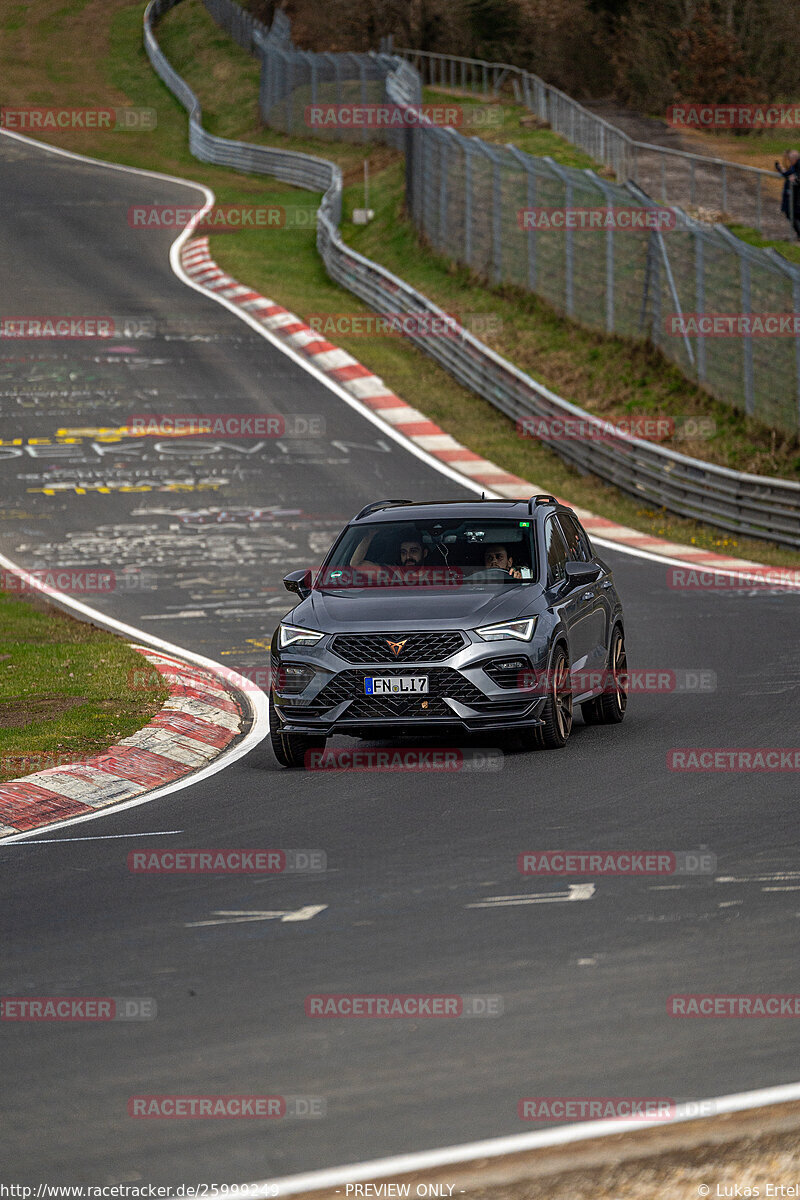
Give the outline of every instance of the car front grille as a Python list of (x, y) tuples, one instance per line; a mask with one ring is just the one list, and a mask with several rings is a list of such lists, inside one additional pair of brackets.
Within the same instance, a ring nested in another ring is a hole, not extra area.
[[(445, 701), (446, 697), (470, 707), (487, 699), (482, 692), (457, 672), (448, 668), (438, 668), (427, 672), (430, 692), (403, 696), (366, 696), (364, 690), (364, 680), (370, 672), (359, 670), (344, 671), (335, 676), (315, 698), (315, 708), (327, 709), (347, 701), (351, 701), (344, 715), (348, 720), (352, 717), (369, 718), (404, 716), (429, 716), (452, 715), (452, 711)], [(409, 676), (417, 673), (407, 669), (393, 674)]]
[[(331, 648), (336, 655), (350, 663), (373, 663), (436, 662), (446, 659), (459, 651), (467, 642), (461, 631), (424, 632), (389, 634), (340, 634), (333, 639)], [(390, 643), (401, 647), (396, 654)]]

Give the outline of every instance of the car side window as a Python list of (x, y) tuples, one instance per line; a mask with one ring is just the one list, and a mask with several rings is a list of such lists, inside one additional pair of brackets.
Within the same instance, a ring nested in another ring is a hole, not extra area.
[(565, 577), (565, 566), (567, 559), (567, 548), (555, 517), (550, 516), (547, 521), (545, 527), (545, 537), (548, 568), (548, 586), (552, 586)]
[(568, 558), (571, 561), (589, 562), (593, 559), (587, 539), (574, 517), (570, 514), (558, 513), (557, 518), (559, 522), (567, 544)]

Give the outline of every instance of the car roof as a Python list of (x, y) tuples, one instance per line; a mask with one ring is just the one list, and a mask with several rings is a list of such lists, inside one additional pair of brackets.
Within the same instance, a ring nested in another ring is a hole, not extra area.
[(412, 522), (416, 520), (434, 520), (438, 518), (457, 519), (477, 519), (498, 518), (517, 519), (540, 515), (557, 510), (571, 512), (569, 508), (550, 495), (541, 494), (527, 499), (478, 500), (426, 501), (422, 502), (383, 500), (366, 506), (352, 519), (351, 524), (375, 524), (389, 522)]

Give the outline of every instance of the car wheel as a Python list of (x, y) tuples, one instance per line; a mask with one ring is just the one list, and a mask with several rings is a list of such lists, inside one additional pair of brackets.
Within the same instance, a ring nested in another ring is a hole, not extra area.
[(618, 625), (613, 632), (609, 660), (609, 671), (612, 681), (612, 689), (581, 705), (584, 722), (588, 725), (611, 724), (619, 723), (623, 720), (627, 706), (628, 691), (627, 670), (627, 659), (623, 631)]
[(563, 748), (569, 738), (572, 726), (573, 714), (572, 688), (569, 662), (565, 649), (559, 644), (554, 654), (551, 666), (548, 697), (541, 713), (544, 724), (535, 729), (536, 742), (540, 748), (547, 749)]
[(310, 750), (320, 750), (324, 748), (327, 739), (323, 737), (295, 734), (285, 734), (280, 731), (280, 724), (273, 700), (270, 695), (269, 707), (270, 737), (273, 751), (279, 763), (284, 767), (297, 768), (304, 768), (306, 755)]

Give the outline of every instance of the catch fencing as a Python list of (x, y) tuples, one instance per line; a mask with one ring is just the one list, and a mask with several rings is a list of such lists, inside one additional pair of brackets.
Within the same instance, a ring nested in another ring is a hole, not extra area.
[[(604, 429), (601, 439), (543, 440), (572, 465), (612, 483), (641, 500), (731, 531), (764, 537), (800, 550), (800, 483), (746, 475), (684, 456), (650, 442)], [(189, 87), (172, 68), (157, 45), (152, 22), (181, 0), (151, 0), (145, 12), (145, 47), (154, 69), (189, 111), (190, 146), (198, 159), (273, 176), (323, 194), (317, 214), (317, 244), (329, 275), (380, 313), (404, 313), (450, 321), (440, 308), (395, 275), (346, 246), (340, 234), (342, 176), (338, 166), (321, 158), (221, 139), (202, 130), (200, 104)], [(440, 338), (411, 335), (411, 340), (448, 370), (458, 381), (486, 399), (515, 422), (535, 417), (551, 423), (571, 416), (602, 429), (603, 423), (545, 388), (458, 325), (451, 336)], [(404, 70), (388, 73), (386, 87), (390, 96), (409, 84)], [(213, 0), (217, 4), (233, 0)]]
[[(536, 75), (513, 65), (404, 48), (392, 51), (408, 60), (419, 72), (424, 85), (433, 88), (495, 98), (507, 91), (541, 122), (614, 172), (617, 183), (631, 182), (665, 205), (679, 205), (685, 208), (704, 208), (773, 236), (786, 234), (786, 222), (779, 214), (780, 181), (774, 171), (637, 140)], [(392, 38), (385, 38), (382, 43), (385, 52), (391, 52)]]
[[(787, 434), (800, 430), (800, 337), (791, 333), (761, 336), (757, 319), (750, 335), (705, 336), (698, 314), (728, 314), (749, 320), (762, 314), (800, 314), (800, 271), (775, 252), (756, 249), (736, 238), (721, 224), (712, 227), (691, 218), (682, 209), (660, 207), (632, 183), (620, 186), (588, 170), (579, 170), (446, 129), (427, 126), (408, 130), (407, 208), (416, 226), (435, 250), (496, 284), (510, 284), (537, 294), (556, 310), (590, 328), (632, 339), (648, 339), (689, 378), (697, 381), (720, 400)], [(742, 319), (730, 328), (743, 329)]]
[[(406, 151), (406, 208), (416, 226), (437, 252), (496, 284), (510, 284), (535, 293), (558, 311), (592, 329), (637, 340), (649, 340), (689, 378), (695, 380), (720, 400), (787, 434), (800, 432), (800, 339), (796, 336), (706, 336), (681, 319), (687, 314), (788, 315), (800, 311), (800, 271), (775, 252), (756, 249), (731, 236), (723, 225), (709, 226), (676, 207), (661, 208), (625, 172), (638, 156), (626, 138), (569, 100), (572, 118), (559, 121), (577, 138), (585, 115), (604, 155), (610, 155), (625, 183), (616, 184), (591, 171), (563, 167), (553, 161), (416, 119), (407, 129), (349, 128), (340, 122), (314, 128), (314, 112), (387, 102), (416, 108), (423, 101), (420, 76), (410, 63), (387, 54), (321, 54), (297, 51), (288, 37), (278, 41), (261, 40), (260, 110), (263, 122), (288, 134), (364, 141), (382, 139)], [(499, 92), (515, 68), (494, 64), (452, 59), (444, 82), (466, 91)], [(523, 90), (532, 103), (558, 113), (562, 95), (523, 71)], [(598, 223), (592, 228), (542, 228), (563, 214), (581, 215), (574, 210), (592, 210)], [(650, 210), (654, 227), (615, 228), (629, 210)], [(216, 7), (231, 0), (209, 0)]]

